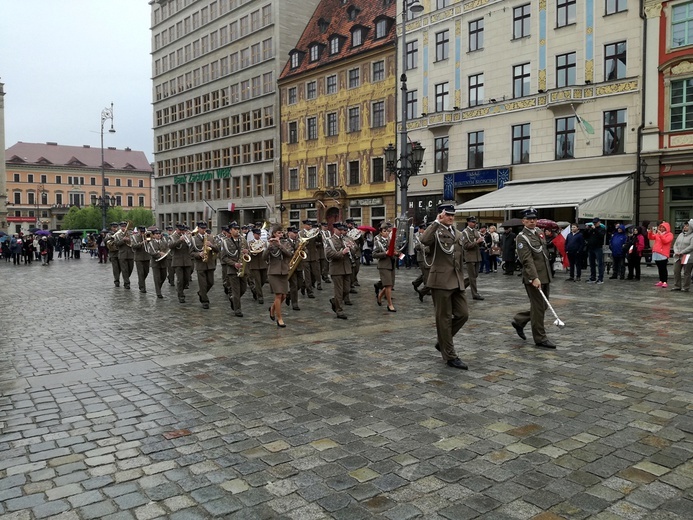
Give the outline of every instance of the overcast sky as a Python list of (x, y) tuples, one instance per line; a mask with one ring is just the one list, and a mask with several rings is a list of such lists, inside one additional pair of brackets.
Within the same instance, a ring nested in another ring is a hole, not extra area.
[(105, 123), (104, 146), (126, 147), (145, 152), (148, 160), (153, 163), (151, 100), (150, 7), (147, 0), (0, 0), (0, 80), (4, 85), (6, 149), (18, 142), (56, 142), (60, 144), (100, 146), (101, 111), (114, 102), (115, 134), (107, 133), (111, 121)]

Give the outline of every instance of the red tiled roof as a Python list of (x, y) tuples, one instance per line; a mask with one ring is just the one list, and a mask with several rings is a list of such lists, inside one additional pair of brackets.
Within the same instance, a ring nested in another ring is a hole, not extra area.
[[(101, 147), (89, 147), (71, 146), (42, 143), (29, 143), (19, 142), (6, 150), (6, 161), (12, 164), (14, 156), (20, 159), (15, 162), (19, 164), (39, 164), (46, 165), (50, 163), (54, 166), (61, 166), (101, 168)], [(151, 172), (152, 168), (143, 152), (126, 149), (122, 150), (109, 148), (104, 148), (104, 159), (105, 167), (111, 169), (134, 170)]]
[[(286, 64), (279, 79), (290, 77), (382, 46), (392, 44), (396, 36), (396, 28), (395, 19), (397, 8), (395, 0), (388, 2), (384, 0), (322, 0), (318, 5), (296, 46), (295, 50), (303, 52), (304, 56), (297, 68), (291, 69), (290, 58)], [(375, 23), (376, 19), (384, 16), (391, 19), (391, 24), (387, 36), (375, 40)], [(356, 26), (361, 26), (368, 29), (363, 40), (363, 44), (357, 47), (351, 47), (351, 30)], [(346, 39), (339, 53), (334, 55), (329, 55), (329, 39), (336, 34)], [(309, 46), (315, 43), (323, 44), (324, 48), (318, 61), (310, 62), (309, 55)], [(353, 7), (359, 10), (354, 20), (349, 20), (348, 11)], [(320, 19), (325, 21), (329, 24), (325, 32), (321, 31), (319, 24)]]

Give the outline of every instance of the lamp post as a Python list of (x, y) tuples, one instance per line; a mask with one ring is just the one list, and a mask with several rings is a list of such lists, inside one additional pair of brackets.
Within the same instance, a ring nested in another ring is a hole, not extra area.
[(419, 0), (402, 0), (402, 73), (400, 77), (401, 87), (401, 123), (399, 143), (400, 155), (397, 161), (396, 156), (396, 148), (390, 143), (384, 152), (388, 171), (396, 175), (400, 185), (400, 199), (401, 207), (400, 226), (404, 226), (408, 220), (407, 213), (407, 195), (409, 178), (419, 173), (425, 149), (418, 143), (408, 144), (407, 129), (407, 94), (408, 90), (406, 70), (407, 50), (406, 31), (408, 12), (416, 14), (420, 13), (425, 9)]
[(36, 222), (35, 226), (38, 230), (39, 229), (40, 223), (40, 195), (45, 192), (45, 188), (43, 184), (37, 186), (36, 191)]
[[(108, 133), (115, 133), (115, 130), (113, 126), (114, 117), (113, 108), (113, 103), (111, 103), (110, 108), (107, 107), (102, 110), (101, 115), (101, 125), (100, 129), (101, 147), (101, 178), (102, 192), (99, 201), (102, 211), (102, 229), (106, 229), (107, 211), (109, 201), (106, 194), (105, 185), (104, 153), (104, 125), (107, 120), (111, 120), (111, 126)], [(92, 197), (92, 203), (94, 203), (95, 197)]]

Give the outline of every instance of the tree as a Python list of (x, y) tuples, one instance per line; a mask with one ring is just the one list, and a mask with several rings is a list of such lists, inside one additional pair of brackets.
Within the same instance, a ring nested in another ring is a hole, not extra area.
[(64, 229), (100, 229), (101, 225), (101, 214), (99, 209), (91, 206), (81, 208), (73, 205), (63, 219), (62, 225)]
[(127, 219), (133, 222), (133, 226), (143, 226), (147, 227), (151, 226), (155, 224), (155, 219), (152, 211), (146, 208), (142, 207), (137, 207), (127, 212)]

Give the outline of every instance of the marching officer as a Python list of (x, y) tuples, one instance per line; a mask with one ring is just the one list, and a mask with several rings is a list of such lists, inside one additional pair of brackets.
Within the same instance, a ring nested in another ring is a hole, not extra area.
[(149, 273), (151, 258), (145, 247), (147, 242), (151, 240), (151, 236), (146, 235), (146, 226), (138, 226), (138, 233), (132, 237), (132, 242), (131, 246), (134, 253), (134, 260), (138, 278), (138, 288), (141, 293), (146, 293), (146, 279)]
[(343, 235), (346, 233), (347, 226), (341, 223), (336, 223), (333, 228), (334, 231), (332, 236), (325, 245), (325, 250), (326, 256), (330, 264), (330, 269), (329, 273), (333, 283), (334, 297), (330, 299), (332, 310), (336, 313), (336, 317), (342, 319), (348, 319), (343, 310), (343, 304), (349, 300), (349, 293), (351, 285), (352, 264), (350, 258), (350, 249), (344, 241)]
[(130, 277), (134, 268), (134, 253), (131, 247), (131, 231), (126, 230), (128, 225), (127, 222), (120, 222), (120, 226), (123, 233), (118, 236), (115, 241), (115, 244), (118, 249), (117, 258), (118, 258), (120, 271), (122, 275), (125, 289), (130, 289)]
[(216, 266), (216, 257), (219, 250), (218, 246), (214, 242), (212, 236), (207, 234), (207, 223), (201, 220), (197, 225), (198, 231), (197, 235), (192, 239), (191, 250), (191, 257), (193, 258), (198, 281), (198, 296), (203, 309), (209, 309), (209, 300), (208, 293), (214, 285), (214, 274)]
[(485, 243), (484, 239), (476, 228), (477, 220), (473, 215), (466, 219), (467, 223), (467, 227), (462, 232), (462, 238), (464, 250), (464, 258), (468, 275), (470, 291), (474, 300), (485, 300), (478, 292), (477, 287), (477, 279), (480, 263), (482, 259), (480, 248), (481, 244)]
[(150, 256), (151, 267), (157, 298), (162, 299), (164, 298), (161, 292), (162, 287), (167, 276), (168, 269), (166, 263), (167, 259), (170, 255), (165, 254), (169, 251), (169, 245), (167, 239), (162, 239), (161, 230), (155, 229), (151, 231), (153, 238), (148, 242), (145, 243), (145, 248)]
[(114, 234), (118, 229), (118, 223), (113, 221), (110, 225), (110, 230), (104, 238), (104, 242), (108, 250), (108, 258), (111, 263), (114, 282), (115, 287), (119, 287), (121, 274), (118, 256), (118, 248), (115, 243)]
[(190, 248), (192, 241), (186, 225), (178, 224), (176, 229), (170, 236), (171, 239), (170, 244), (172, 258), (171, 262), (176, 274), (175, 279), (178, 299), (180, 303), (184, 303), (185, 299), (184, 290), (188, 288), (192, 273), (192, 269), (193, 261), (190, 254)]
[(244, 317), (241, 308), (241, 298), (247, 290), (248, 262), (244, 261), (243, 257), (248, 254), (248, 247), (244, 237), (240, 236), (240, 227), (236, 222), (232, 222), (229, 226), (224, 238), (221, 243), (220, 248), (220, 262), (226, 266), (226, 275), (225, 284), (228, 291), (228, 296), (231, 307), (237, 317)]

